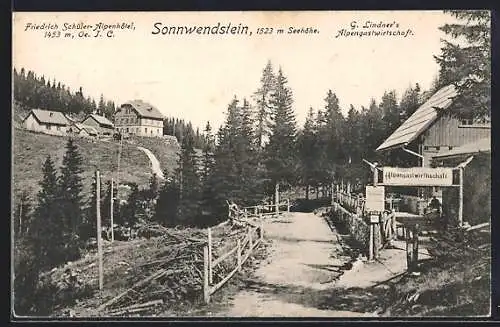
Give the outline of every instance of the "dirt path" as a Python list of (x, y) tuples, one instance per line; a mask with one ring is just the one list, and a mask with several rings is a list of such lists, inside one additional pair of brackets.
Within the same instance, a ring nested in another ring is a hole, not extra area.
[(336, 232), (332, 231), (324, 219), (311, 213), (292, 213), (285, 217), (266, 222), (265, 227), (265, 238), (272, 240), (272, 244), (269, 256), (266, 261), (262, 263), (250, 280), (246, 281), (246, 287), (235, 295), (227, 311), (221, 314), (225, 316), (244, 317), (343, 317), (373, 316), (373, 313), (356, 312), (351, 309), (341, 310), (331, 309), (331, 296), (335, 280), (343, 273), (342, 269), (351, 259), (342, 255), (342, 248)]
[(151, 167), (154, 174), (155, 173), (160, 179), (164, 179), (164, 175), (159, 162), (155, 155), (148, 149), (146, 148), (140, 147), (136, 147), (140, 150), (144, 152), (148, 157), (151, 163)]

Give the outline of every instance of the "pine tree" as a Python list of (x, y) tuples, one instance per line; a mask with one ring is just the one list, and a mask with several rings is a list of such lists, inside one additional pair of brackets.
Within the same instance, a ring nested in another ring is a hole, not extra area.
[(401, 114), (401, 121), (407, 120), (418, 108), (421, 104), (421, 90), (418, 83), (413, 87), (411, 86), (404, 92), (399, 105)]
[(294, 113), (292, 106), (293, 102), (292, 92), (288, 85), (287, 79), (284, 75), (282, 69), (280, 68), (277, 76), (275, 89), (271, 95), (270, 103), (272, 107), (272, 112), (273, 124), (271, 128), (271, 134), (266, 149), (266, 165), (273, 185), (285, 183), (294, 183), (297, 163), (295, 142), (296, 140), (296, 125)]
[(256, 143), (259, 149), (263, 147), (266, 139), (269, 135), (269, 131), (271, 115), (271, 106), (270, 102), (272, 93), (274, 89), (276, 81), (273, 71), (273, 67), (271, 61), (268, 61), (264, 69), (260, 80), (261, 84), (258, 90), (254, 94), (254, 98), (257, 105), (256, 130), (255, 136), (256, 138)]
[(317, 179), (318, 181), (317, 174), (318, 166), (317, 162), (318, 146), (318, 132), (313, 109), (312, 106), (309, 110), (304, 126), (298, 138), (298, 152), (300, 159), (301, 177), (302, 183), (306, 188), (306, 199), (309, 199), (309, 187), (316, 185)]
[[(87, 206), (85, 210), (84, 221), (79, 230), (79, 234), (83, 242), (91, 238), (97, 238), (97, 210), (96, 206), (97, 202), (97, 192), (95, 174), (93, 177), (91, 188), (91, 195), (87, 203)], [(105, 207), (102, 200), (100, 202), (100, 210), (101, 218), (106, 216)], [(105, 194), (104, 189), (103, 183), (100, 183), (100, 193), (101, 197)]]
[(215, 211), (213, 207), (214, 199), (214, 185), (211, 184), (213, 180), (211, 177), (214, 172), (215, 161), (214, 157), (215, 145), (215, 141), (213, 136), (211, 127), (209, 122), (207, 122), (204, 132), (205, 138), (201, 167), (201, 181), (202, 185), (200, 207), (201, 205), (201, 215), (204, 222), (208, 224), (213, 224), (212, 219)]
[(318, 158), (322, 164), (323, 175), (322, 180), (325, 182), (331, 182), (340, 171), (340, 167), (345, 163), (345, 150), (342, 146), (344, 137), (343, 134), (344, 118), (340, 110), (338, 98), (332, 90), (328, 90), (326, 98), (324, 100), (326, 103), (325, 107), (322, 113), (318, 115), (320, 151), (321, 157)]
[(490, 119), (491, 113), (491, 21), (490, 10), (451, 10), (446, 12), (457, 18), (459, 22), (454, 24), (446, 24), (439, 29), (447, 35), (452, 37), (452, 41), (442, 40), (444, 44), (441, 55), (434, 57), (440, 66), (440, 73), (439, 80), (441, 86), (452, 83), (457, 87), (459, 94), (450, 108), (451, 114), (464, 118), (474, 118), (478, 120)]
[(63, 158), (61, 170), (61, 174), (59, 180), (60, 196), (63, 216), (66, 220), (66, 224), (74, 234), (77, 234), (78, 228), (82, 221), (82, 180), (80, 175), (83, 171), (82, 167), (82, 158), (78, 151), (78, 148), (71, 137), (66, 144), (66, 152)]
[(47, 269), (64, 262), (70, 257), (72, 253), (67, 251), (67, 246), (70, 240), (67, 231), (67, 222), (64, 216), (59, 202), (60, 190), (57, 184), (57, 177), (53, 162), (49, 155), (43, 165), (43, 177), (40, 183), (41, 188), (38, 194), (38, 205), (35, 210), (33, 222), (29, 235), (30, 242), (33, 246), (34, 252), (39, 270)]
[(179, 184), (176, 176), (170, 176), (166, 170), (165, 172), (166, 179), (159, 191), (159, 195), (158, 200), (156, 204), (155, 216), (155, 220), (161, 224), (168, 227), (179, 225), (184, 222), (179, 220), (179, 207), (180, 193)]
[(177, 170), (177, 175), (179, 176), (180, 184), (179, 218), (183, 225), (193, 225), (198, 220), (199, 214), (199, 207), (200, 191), (199, 178), (197, 170), (196, 154), (194, 150), (194, 136), (191, 130), (187, 129), (183, 138), (179, 160), (179, 167)]
[(104, 98), (103, 94), (101, 94), (99, 102), (97, 108), (97, 113), (100, 115), (104, 115), (106, 111)]
[(396, 94), (394, 90), (388, 92), (384, 92), (380, 105), (380, 107), (383, 113), (383, 119), (387, 133), (387, 137), (391, 134), (400, 126), (401, 122), (401, 116), (400, 111), (397, 100)]
[(125, 226), (133, 227), (137, 222), (137, 215), (139, 208), (139, 189), (137, 183), (131, 183), (129, 184), (131, 191), (128, 197), (127, 202), (122, 208), (120, 214), (122, 222)]

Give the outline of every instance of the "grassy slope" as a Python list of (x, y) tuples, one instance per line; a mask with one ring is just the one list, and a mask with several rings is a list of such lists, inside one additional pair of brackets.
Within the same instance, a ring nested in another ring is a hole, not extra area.
[[(13, 132), (13, 191), (17, 194), (22, 190), (27, 189), (34, 195), (38, 190), (38, 184), (42, 176), (42, 165), (47, 155), (51, 155), (57, 166), (60, 166), (64, 153), (67, 137), (52, 136), (28, 131), (16, 128)], [(116, 141), (93, 143), (89, 140), (76, 138), (76, 143), (83, 158), (83, 177), (86, 194), (89, 190), (95, 169), (99, 168), (104, 181), (110, 178), (110, 172), (116, 170), (119, 145)], [(120, 181), (135, 182), (142, 186), (147, 185), (151, 172), (149, 159), (143, 152), (137, 149), (137, 145), (124, 143), (122, 153)], [(170, 146), (163, 146), (159, 144), (150, 150), (157, 155), (162, 166), (172, 170), (175, 164), (176, 150)]]

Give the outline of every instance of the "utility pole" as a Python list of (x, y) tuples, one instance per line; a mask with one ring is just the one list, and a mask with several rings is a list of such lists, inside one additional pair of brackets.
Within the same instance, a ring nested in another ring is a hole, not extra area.
[[(120, 140), (118, 156), (117, 163), (116, 185), (117, 187), (116, 195), (115, 196), (118, 201), (118, 205), (120, 204), (118, 195), (119, 191), (119, 187), (120, 167), (120, 163), (122, 150), (123, 142), (123, 136), (121, 132), (120, 133)], [(111, 240), (113, 243), (114, 239), (114, 217), (113, 213), (114, 209), (114, 205), (113, 188), (113, 179), (111, 179), (111, 210), (110, 221), (111, 219)]]
[(99, 290), (103, 290), (103, 260), (102, 237), (101, 226), (100, 203), (100, 180), (99, 169), (96, 172), (96, 206), (97, 228), (97, 237), (98, 253), (99, 285)]
[(110, 198), (110, 216), (111, 234), (111, 242), (114, 242), (114, 204), (113, 189), (114, 187), (113, 178), (111, 178), (111, 184), (110, 193), (111, 191)]

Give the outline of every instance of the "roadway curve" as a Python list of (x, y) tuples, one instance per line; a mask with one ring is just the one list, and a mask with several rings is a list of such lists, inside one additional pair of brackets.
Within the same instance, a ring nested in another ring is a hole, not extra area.
[(162, 170), (159, 162), (155, 155), (148, 149), (143, 147), (137, 147), (137, 148), (145, 153), (148, 157), (151, 163), (151, 167), (154, 174), (155, 173), (159, 178), (164, 179), (163, 171)]

